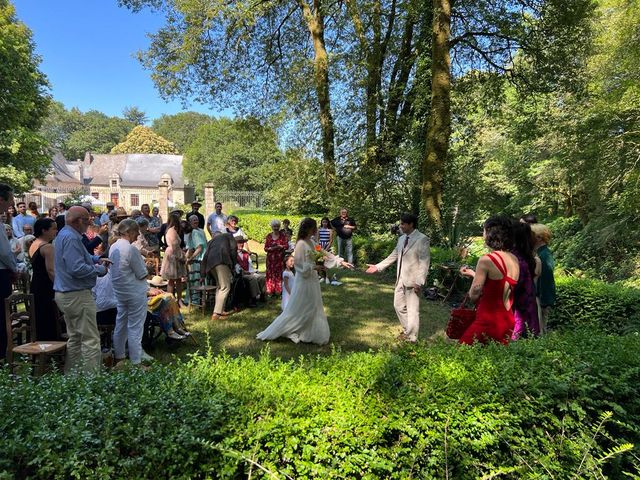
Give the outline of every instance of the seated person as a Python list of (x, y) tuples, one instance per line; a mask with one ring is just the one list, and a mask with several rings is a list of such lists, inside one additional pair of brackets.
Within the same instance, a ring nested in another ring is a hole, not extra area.
[(154, 276), (149, 282), (150, 286), (148, 293), (148, 311), (158, 315), (161, 327), (169, 339), (181, 340), (192, 334), (187, 331), (176, 297), (156, 287), (167, 285), (167, 281), (158, 276)]
[(256, 306), (258, 300), (266, 298), (266, 279), (264, 274), (261, 274), (255, 271), (253, 267), (249, 252), (245, 250), (246, 240), (243, 236), (235, 236), (237, 244), (237, 256), (236, 273), (241, 274), (243, 279), (248, 286), (250, 297), (249, 306), (251, 307)]
[(145, 258), (153, 255), (157, 250), (150, 246), (147, 238), (148, 234), (148, 230), (149, 224), (148, 220), (143, 218), (137, 222), (139, 226), (139, 235), (137, 239), (133, 244), (140, 252)]

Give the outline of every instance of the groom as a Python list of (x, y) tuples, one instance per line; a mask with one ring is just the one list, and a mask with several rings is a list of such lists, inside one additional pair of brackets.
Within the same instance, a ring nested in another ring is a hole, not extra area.
[(366, 273), (371, 274), (382, 271), (397, 261), (396, 285), (394, 295), (394, 307), (403, 329), (400, 339), (414, 343), (418, 340), (419, 323), (419, 303), (422, 289), (429, 269), (430, 259), (429, 241), (427, 236), (417, 230), (417, 215), (406, 213), (400, 216), (400, 228), (402, 232), (395, 249), (386, 259), (375, 265), (369, 264)]

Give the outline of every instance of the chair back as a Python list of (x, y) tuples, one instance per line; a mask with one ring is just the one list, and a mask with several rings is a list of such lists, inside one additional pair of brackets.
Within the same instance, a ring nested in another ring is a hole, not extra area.
[(13, 364), (13, 349), (17, 346), (35, 341), (36, 337), (35, 317), (34, 298), (33, 294), (14, 293), (5, 299), (5, 310), (7, 341), (7, 345), (6, 358), (9, 365)]

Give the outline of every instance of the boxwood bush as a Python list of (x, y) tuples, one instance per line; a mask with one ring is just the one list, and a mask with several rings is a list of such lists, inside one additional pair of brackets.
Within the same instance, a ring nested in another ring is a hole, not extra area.
[(622, 477), (623, 472), (638, 471), (626, 442), (638, 442), (640, 419), (640, 338), (634, 335), (615, 337), (587, 331), (554, 333), (540, 339), (518, 341), (508, 346), (464, 347), (442, 343), (402, 347), (398, 350), (335, 355), (284, 362), (265, 353), (258, 359), (207, 354), (173, 366), (79, 378), (53, 375), (40, 379), (0, 377), (0, 432), (0, 476), (7, 478), (356, 478), (367, 479), (444, 478), (461, 479), (501, 477), (514, 479)]

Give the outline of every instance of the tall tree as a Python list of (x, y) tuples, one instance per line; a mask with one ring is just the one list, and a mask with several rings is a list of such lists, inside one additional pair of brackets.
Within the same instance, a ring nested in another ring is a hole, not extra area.
[(137, 125), (122, 142), (116, 145), (111, 149), (110, 153), (116, 154), (131, 153), (168, 154), (178, 154), (175, 145), (162, 137), (149, 128), (141, 125)]
[(145, 112), (141, 110), (136, 106), (128, 106), (123, 109), (122, 113), (122, 117), (126, 120), (135, 125), (143, 125), (148, 122), (148, 117)]
[(46, 175), (50, 162), (45, 140), (40, 133), (39, 129), (46, 115), (50, 99), (47, 90), (48, 86), (46, 78), (39, 68), (40, 60), (35, 54), (30, 30), (21, 22), (17, 20), (14, 7), (8, 0), (0, 0), (0, 180), (12, 184), (17, 191), (29, 189), (33, 178), (42, 179)]
[(152, 126), (153, 131), (175, 144), (179, 153), (183, 154), (187, 149), (195, 138), (199, 127), (212, 121), (212, 117), (207, 115), (195, 112), (182, 112), (171, 115), (163, 115), (153, 121)]

